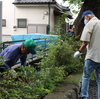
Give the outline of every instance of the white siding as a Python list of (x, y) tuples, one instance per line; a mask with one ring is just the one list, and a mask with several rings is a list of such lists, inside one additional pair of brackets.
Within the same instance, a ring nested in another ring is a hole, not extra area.
[(45, 6), (37, 6), (39, 5), (35, 6), (21, 6), (23, 7), (19, 6), (14, 6), (16, 5), (12, 4), (14, 0), (3, 0), (3, 19), (6, 19), (6, 27), (3, 27), (3, 34), (11, 35), (16, 34), (14, 35), (19, 34), (27, 34), (28, 31), (27, 28), (16, 28), (16, 31), (13, 30), (13, 26), (17, 26), (17, 19), (22, 19), (20, 18), (25, 19), (27, 19), (27, 25), (30, 24), (47, 24), (48, 26), (48, 17), (49, 19), (48, 15), (50, 14), (44, 16), (44, 11), (48, 11), (47, 12), (49, 11), (48, 6), (49, 5)]
[[(28, 34), (28, 26), (30, 24), (42, 24), (49, 25), (49, 20), (50, 22), (50, 32), (54, 31), (55, 20), (54, 19), (54, 9), (59, 9), (58, 7), (56, 8), (56, 6), (54, 4), (50, 5), (50, 21), (49, 19), (49, 8), (47, 3), (47, 5), (45, 4), (37, 5), (39, 4), (27, 5), (28, 4), (24, 5), (17, 5), (17, 6), (13, 4), (11, 4), (15, 1), (13, 0), (1, 0), (3, 3), (3, 15), (2, 19), (6, 19), (6, 27), (4, 27), (2, 28), (3, 34), (4, 35), (9, 35), (24, 34)], [(17, 19), (27, 19), (27, 27), (25, 28), (16, 28), (16, 31), (14, 31), (13, 26), (17, 26)], [(42, 26), (38, 27), (38, 32), (45, 33), (46, 33), (46, 27), (40, 27)], [(37, 31), (34, 29), (33, 31), (32, 27), (29, 27), (30, 29), (30, 33)], [(47, 15), (44, 15), (44, 12), (47, 11), (48, 13)]]

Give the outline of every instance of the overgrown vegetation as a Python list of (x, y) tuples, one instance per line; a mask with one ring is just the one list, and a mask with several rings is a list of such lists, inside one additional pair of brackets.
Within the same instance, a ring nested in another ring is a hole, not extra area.
[[(60, 25), (58, 26), (57, 27), (57, 31), (56, 31), (52, 34), (57, 34), (58, 36), (58, 38), (52, 43), (47, 45), (49, 50), (46, 52), (46, 56), (42, 57), (41, 63), (40, 61), (38, 64), (38, 68), (39, 66), (40, 70), (37, 70), (33, 67), (35, 66), (29, 66), (31, 65), (24, 67), (20, 66), (20, 68), (18, 68), (17, 75), (16, 77), (11, 76), (8, 71), (0, 74), (1, 75), (0, 79), (0, 99), (43, 99), (44, 96), (49, 93), (53, 91), (59, 83), (59, 82), (63, 81), (65, 77), (66, 77), (71, 73), (75, 72), (76, 71), (80, 71), (83, 67), (83, 58), (81, 57), (77, 58), (73, 58), (73, 55), (75, 51), (76, 51), (78, 46), (80, 46), (80, 42), (75, 39), (77, 38), (71, 36), (63, 31), (62, 30), (60, 26), (63, 24), (61, 20), (63, 20), (64, 19), (60, 19), (59, 23), (56, 25)], [(67, 16), (65, 15), (64, 15), (63, 18)]]

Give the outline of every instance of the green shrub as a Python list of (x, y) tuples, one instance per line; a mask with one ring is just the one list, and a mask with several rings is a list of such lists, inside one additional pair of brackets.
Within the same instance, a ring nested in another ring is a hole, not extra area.
[[(3, 75), (0, 82), (0, 99), (40, 99), (46, 95), (46, 94), (50, 92), (48, 89), (44, 88), (44, 83), (43, 85), (42, 77), (40, 80), (41, 75), (40, 72), (34, 71), (36, 70), (32, 67), (26, 66), (24, 69), (24, 67), (22, 68), (21, 66), (20, 70), (22, 70), (22, 71), (16, 73), (18, 73), (17, 77), (15, 77), (15, 78), (10, 75), (8, 71), (0, 74), (4, 74)], [(24, 72), (23, 70), (25, 70)]]
[[(75, 43), (75, 42), (79, 44), (77, 41), (69, 41), (71, 40), (67, 41), (57, 40), (56, 43), (52, 44), (49, 44), (49, 51), (47, 52), (48, 56), (42, 59), (42, 61), (40, 63), (41, 68), (52, 68), (59, 67), (63, 67), (64, 70), (66, 75), (73, 72), (80, 70), (83, 68), (83, 58), (81, 58), (81, 56), (78, 58), (74, 58), (73, 55), (76, 50), (75, 47), (76, 49), (78, 45), (76, 44)], [(74, 43), (74, 45), (71, 44)]]
[[(73, 55), (74, 53), (80, 45), (80, 42), (76, 41), (75, 38), (76, 37), (72, 37), (66, 34), (61, 27), (65, 22), (63, 18), (64, 18), (67, 16), (65, 15), (62, 16), (64, 17), (59, 20), (58, 25), (56, 25), (56, 31), (53, 33), (58, 35), (58, 37), (53, 44), (48, 44), (48, 49), (50, 49), (46, 52), (46, 56), (42, 57), (43, 58), (39, 64), (37, 65), (41, 68), (40, 69), (38, 72), (33, 66), (20, 67), (16, 77), (12, 77), (9, 73), (9, 71), (5, 72), (0, 74), (1, 75), (0, 82), (0, 99), (40, 99), (44, 97), (47, 94), (54, 90), (59, 83), (60, 82), (71, 73), (77, 71), (81, 70), (83, 67), (83, 59), (81, 56), (78, 58), (73, 58)], [(41, 51), (40, 53), (42, 54)]]

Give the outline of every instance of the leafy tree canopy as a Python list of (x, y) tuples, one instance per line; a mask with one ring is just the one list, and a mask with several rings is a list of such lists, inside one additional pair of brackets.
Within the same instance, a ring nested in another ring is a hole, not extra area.
[(79, 4), (77, 5), (82, 5), (85, 0), (63, 0), (64, 2), (67, 1), (70, 3), (68, 4), (75, 4), (73, 5)]
[[(63, 2), (67, 2), (66, 1), (69, 3), (69, 7), (71, 8), (73, 13), (76, 14), (80, 11), (79, 10), (84, 2), (85, 0), (63, 0)], [(78, 10), (76, 10), (77, 7)]]

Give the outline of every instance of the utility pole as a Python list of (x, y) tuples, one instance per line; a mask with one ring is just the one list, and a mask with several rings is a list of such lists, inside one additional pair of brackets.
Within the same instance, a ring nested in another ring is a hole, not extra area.
[(2, 42), (2, 1), (0, 1), (0, 42)]

